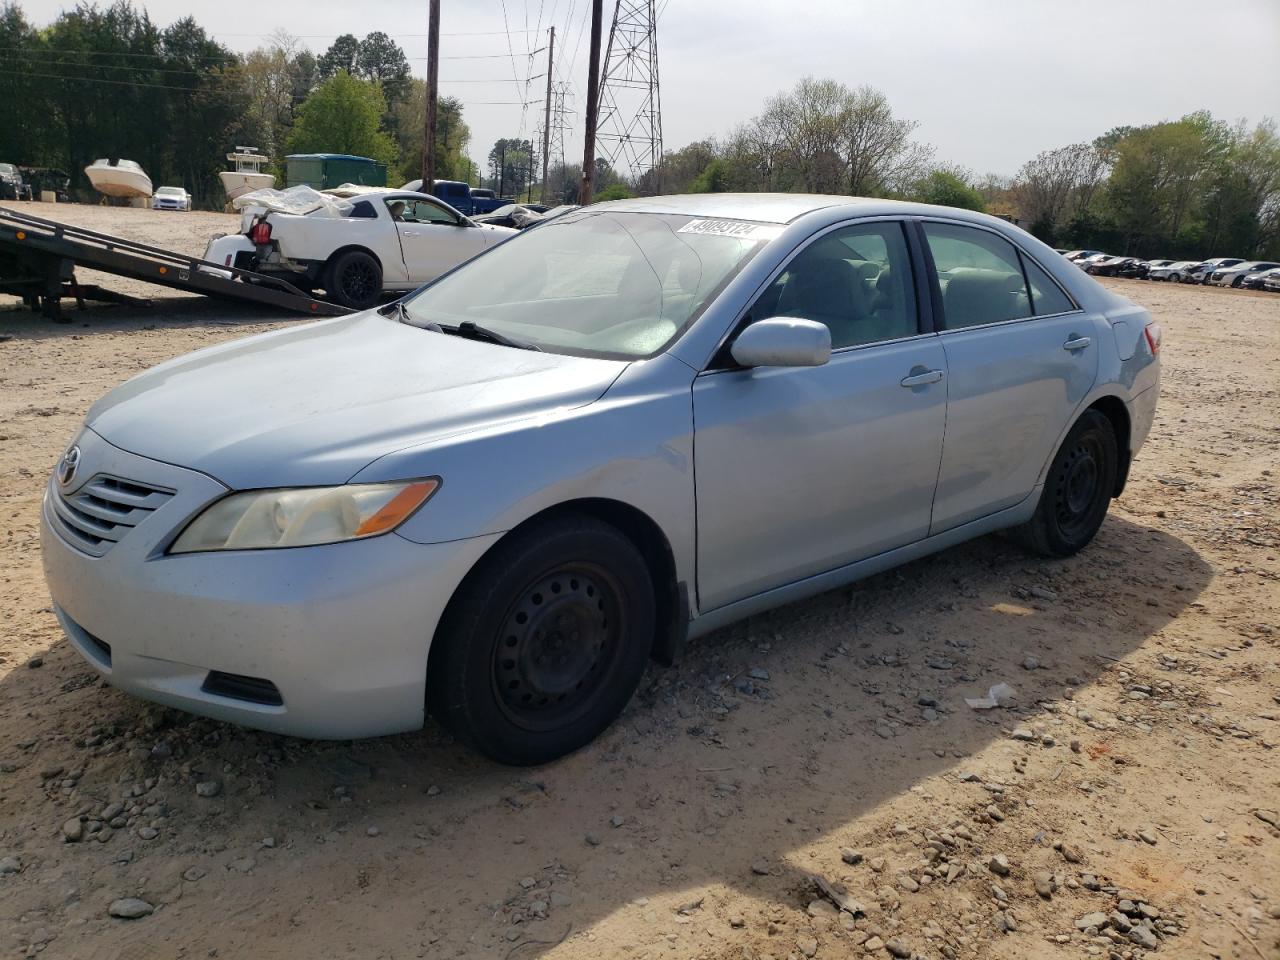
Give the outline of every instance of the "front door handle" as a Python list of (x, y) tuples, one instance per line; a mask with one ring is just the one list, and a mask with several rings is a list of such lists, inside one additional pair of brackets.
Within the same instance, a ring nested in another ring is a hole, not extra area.
[(1069, 351), (1074, 351), (1083, 349), (1089, 346), (1092, 338), (1085, 336), (1078, 337), (1074, 336), (1063, 344), (1063, 349)]
[(916, 374), (909, 375), (900, 381), (901, 386), (905, 388), (913, 388), (919, 386), (923, 386), (939, 382), (944, 378), (944, 373), (942, 370), (932, 369)]
[(407, 231), (402, 231), (402, 236), (408, 238), (415, 238), (421, 235), (418, 232), (405, 230)]

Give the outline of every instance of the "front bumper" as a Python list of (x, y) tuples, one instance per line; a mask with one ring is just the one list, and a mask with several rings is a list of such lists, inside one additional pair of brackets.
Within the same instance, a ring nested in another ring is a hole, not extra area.
[[(417, 729), (423, 724), (427, 655), (437, 622), (459, 581), (499, 535), (428, 545), (415, 544), (395, 534), (349, 543), (292, 549), (165, 555), (164, 548), (189, 519), (228, 490), (208, 476), (122, 452), (86, 429), (79, 440), (83, 480), (106, 474), (176, 491), (172, 497), (97, 558), (69, 543), (51, 502), (60, 495), (55, 478), (49, 482), (42, 511), (41, 536), (45, 575), (58, 617), (73, 645), (111, 684), (131, 694), (199, 714), (278, 733), (315, 738), (357, 738)], [(211, 673), (273, 684), (280, 702), (265, 698), (213, 681)]]

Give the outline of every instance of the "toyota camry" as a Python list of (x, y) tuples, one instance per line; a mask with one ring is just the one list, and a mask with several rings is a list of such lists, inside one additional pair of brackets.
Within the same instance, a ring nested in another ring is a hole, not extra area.
[(429, 714), (493, 759), (518, 764), (545, 762), (590, 742), (625, 707), (650, 659), (674, 662), (690, 638), (756, 612), (818, 593), (999, 529), (1043, 557), (1068, 557), (1094, 538), (1151, 426), (1158, 392), (1160, 332), (1145, 310), (1110, 292), (1028, 234), (999, 219), (950, 208), (843, 197), (715, 194), (626, 200), (574, 210), (491, 249), (395, 304), (223, 344), (163, 364), (117, 387), (94, 405), (47, 483), (42, 522), (43, 562), (57, 617), (78, 652), (119, 689), (178, 708), (284, 734), (345, 739), (421, 728)]

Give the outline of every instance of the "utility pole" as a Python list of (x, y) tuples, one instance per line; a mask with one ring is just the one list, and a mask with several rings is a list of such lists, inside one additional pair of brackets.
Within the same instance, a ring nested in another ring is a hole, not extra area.
[(589, 64), (588, 95), (586, 109), (586, 117), (584, 155), (579, 201), (580, 206), (588, 206), (592, 200), (595, 171), (595, 148), (596, 132), (599, 104), (599, 63), (603, 16), (602, 7), (603, 0), (593, 0)]
[(542, 203), (546, 203), (550, 141), (550, 129), (555, 37), (555, 27), (551, 26), (549, 32), (550, 36), (548, 58), (546, 71), (547, 75), (542, 150), (542, 181), (540, 199)]
[(428, 194), (434, 193), (437, 111), (439, 27), (440, 11), (440, 0), (429, 0), (428, 51), (424, 143), (422, 166), (422, 192)]

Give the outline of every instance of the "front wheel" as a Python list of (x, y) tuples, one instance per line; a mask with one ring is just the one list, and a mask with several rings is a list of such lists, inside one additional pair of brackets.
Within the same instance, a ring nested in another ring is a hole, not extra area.
[(453, 733), (499, 762), (522, 766), (544, 763), (580, 748), (601, 733), (625, 707), (641, 678), (654, 639), (654, 587), (640, 551), (619, 530), (594, 518), (573, 516), (535, 524), (502, 543), (469, 574), (443, 617), (430, 658), (427, 708)]
[(1011, 531), (1014, 538), (1031, 551), (1045, 557), (1062, 558), (1075, 554), (1093, 539), (1105, 518), (1116, 485), (1119, 468), (1118, 442), (1110, 421), (1097, 410), (1085, 412), (1071, 429), (1051, 464), (1036, 512), (1027, 523)]

